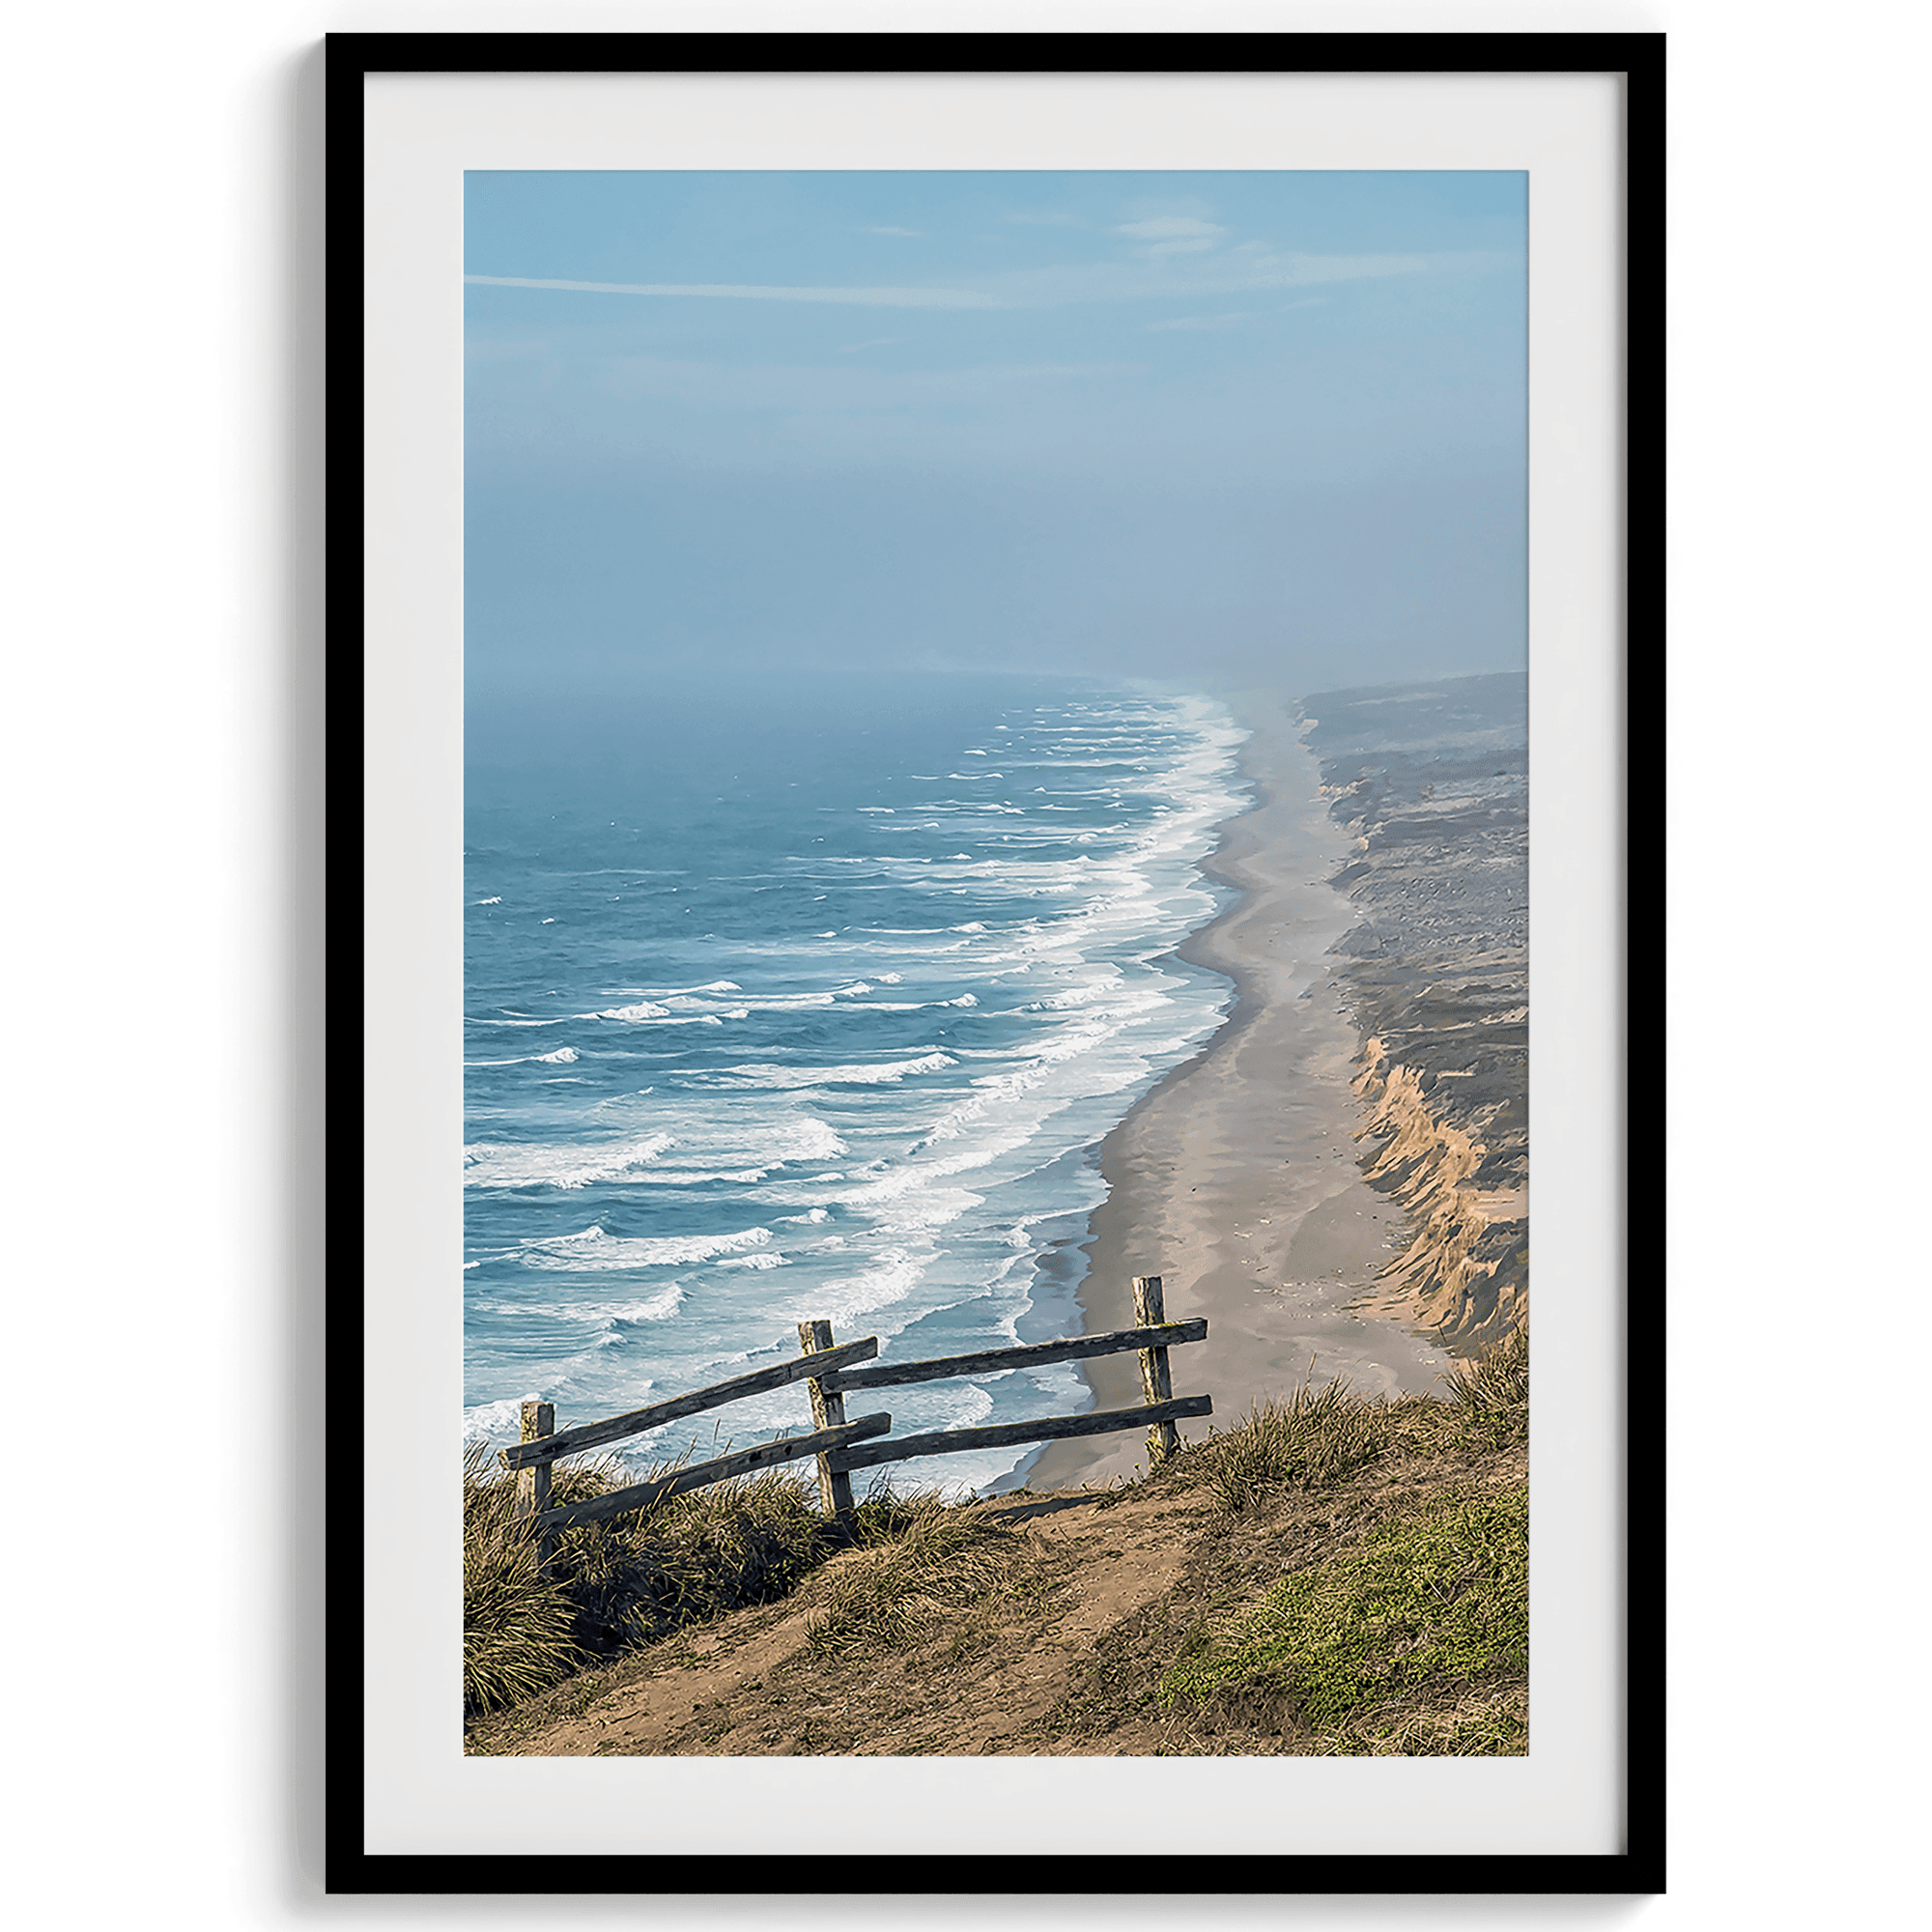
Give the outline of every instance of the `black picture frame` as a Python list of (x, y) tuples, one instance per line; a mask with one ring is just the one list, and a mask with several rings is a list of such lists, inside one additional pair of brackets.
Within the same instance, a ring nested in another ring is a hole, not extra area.
[[(362, 956), (363, 816), (364, 80), (395, 73), (1035, 72), (1615, 74), (1624, 81), (1624, 375), (1625, 678), (1640, 660), (1659, 688), (1663, 619), (1663, 481), (1664, 37), (1660, 34), (477, 34), (347, 33), (327, 37), (328, 487), (329, 919), (339, 956)], [(1234, 1893), (1655, 1893), (1664, 1889), (1663, 1464), (1661, 1338), (1648, 1345), (1641, 1415), (1624, 1379), (1624, 1636), (1623, 1845), (1619, 1854), (1285, 1854), (1161, 1856), (1156, 1871), (1113, 1860), (1008, 1854), (841, 1861), (813, 1883), (842, 1892)], [(327, 1508), (328, 1643), (326, 1889), (340, 1893), (779, 1893), (797, 1883), (796, 1860), (748, 1850), (726, 1861), (699, 1855), (372, 1853), (364, 1847), (364, 1477), (358, 1429), (331, 1438)], [(356, 1415), (368, 1344), (363, 1295), (363, 985), (341, 975), (332, 987), (328, 1110), (331, 1275), (327, 1363), (331, 1417)], [(1626, 864), (1625, 933), (1649, 923), (1629, 900)], [(1661, 746), (1662, 723), (1650, 705), (1641, 729)], [(1646, 900), (1657, 903), (1662, 868), (1648, 864)]]

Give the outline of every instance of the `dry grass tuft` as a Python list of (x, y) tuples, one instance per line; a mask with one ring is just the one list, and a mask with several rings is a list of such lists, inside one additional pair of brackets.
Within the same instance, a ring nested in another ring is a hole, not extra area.
[(1524, 1755), (1528, 1749), (1527, 1685), (1519, 1675), (1465, 1688), (1461, 1695), (1431, 1702), (1417, 1699), (1392, 1701), (1366, 1709), (1314, 1740), (1310, 1755), (1467, 1756)]
[(1525, 1321), (1475, 1361), (1458, 1369), (1445, 1379), (1454, 1414), (1463, 1431), (1499, 1449), (1527, 1439), (1529, 1359), (1528, 1328)]
[(466, 1711), (498, 1710), (535, 1695), (591, 1660), (574, 1636), (575, 1609), (564, 1591), (539, 1569), (534, 1543), (514, 1522), (515, 1482), (489, 1481), (489, 1449), (479, 1444), (466, 1452), (464, 1477), (464, 1692)]
[(809, 1648), (814, 1654), (845, 1661), (918, 1648), (945, 1627), (955, 1650), (971, 1647), (975, 1629), (1009, 1621), (1044, 1606), (1062, 1585), (1047, 1546), (1035, 1530), (989, 1518), (972, 1505), (949, 1506), (933, 1496), (913, 1504), (897, 1534), (863, 1561), (847, 1566), (828, 1584), (822, 1609), (810, 1626)]
[[(468, 1716), (498, 1711), (528, 1698), (592, 1664), (741, 1607), (782, 1598), (831, 1556), (850, 1547), (887, 1544), (938, 1508), (937, 1498), (898, 1495), (887, 1482), (874, 1488), (846, 1525), (824, 1518), (812, 1475), (786, 1468), (717, 1484), (626, 1515), (561, 1532), (547, 1569), (538, 1565), (534, 1541), (515, 1517), (516, 1478), (501, 1471), (488, 1448), (477, 1446), (465, 1459), (465, 1709)], [(620, 1463), (585, 1459), (554, 1465), (552, 1503), (586, 1500), (639, 1480)], [(674, 1461), (651, 1470), (653, 1478), (674, 1471)]]
[(1259, 1403), (1244, 1421), (1227, 1434), (1211, 1436), (1199, 1450), (1208, 1486), (1223, 1508), (1234, 1515), (1248, 1510), (1285, 1490), (1317, 1488), (1339, 1480), (1379, 1456), (1388, 1440), (1388, 1405), (1380, 1399), (1367, 1401), (1354, 1396), (1340, 1378), (1317, 1391), (1306, 1382), (1284, 1403)]
[[(551, 1567), (576, 1606), (578, 1637), (586, 1649), (603, 1658), (737, 1608), (782, 1596), (842, 1544), (836, 1528), (819, 1513), (815, 1489), (794, 1471), (774, 1470), (676, 1496), (646, 1510), (568, 1530), (559, 1537)], [(611, 1490), (635, 1479), (626, 1471), (611, 1467), (569, 1473), (578, 1480), (587, 1476)]]
[(466, 1713), (502, 1709), (535, 1695), (592, 1660), (576, 1638), (574, 1606), (565, 1593), (538, 1563), (535, 1543), (515, 1520), (516, 1484), (496, 1474), (490, 1450), (479, 1443), (466, 1450), (464, 1465), (464, 1700)]

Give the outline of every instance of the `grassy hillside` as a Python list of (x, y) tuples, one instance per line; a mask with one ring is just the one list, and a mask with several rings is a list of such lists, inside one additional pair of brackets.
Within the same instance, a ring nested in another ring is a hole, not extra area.
[[(484, 1753), (1510, 1754), (1527, 1749), (1527, 1340), (1518, 1332), (1461, 1373), (1440, 1398), (1362, 1401), (1339, 1385), (1295, 1390), (1122, 1487), (956, 1504), (876, 1492), (845, 1533), (824, 1522), (809, 1481), (793, 1473), (724, 1486), (566, 1535), (547, 1575), (512, 1520), (509, 1485), (473, 1461), (466, 1470), (466, 1748)], [(618, 1480), (595, 1467), (558, 1472), (564, 1497)]]

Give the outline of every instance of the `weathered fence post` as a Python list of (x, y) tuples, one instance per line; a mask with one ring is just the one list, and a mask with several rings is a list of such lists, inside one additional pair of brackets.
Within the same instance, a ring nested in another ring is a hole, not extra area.
[[(550, 1506), (553, 1464), (546, 1462), (517, 1470), (517, 1520), (530, 1522)], [(526, 1401), (522, 1404), (520, 1440), (526, 1444), (555, 1434), (555, 1406), (546, 1402)], [(538, 1532), (538, 1561), (547, 1563), (553, 1553), (555, 1540), (553, 1531)]]
[[(1140, 1350), (1140, 1359), (1144, 1399), (1150, 1405), (1170, 1401), (1173, 1397), (1168, 1350), (1162, 1346)], [(1166, 1322), (1161, 1276), (1132, 1277), (1136, 1325), (1146, 1327)], [(1166, 1420), (1150, 1431), (1147, 1440), (1151, 1463), (1157, 1463), (1179, 1449), (1180, 1441), (1175, 1423)]]
[[(828, 1454), (820, 1453), (816, 1460), (822, 1506), (828, 1515), (845, 1517), (854, 1511), (854, 1503), (849, 1473), (833, 1471)], [(808, 1379), (815, 1431), (842, 1425), (846, 1420), (842, 1394), (828, 1392), (818, 1378)], [(832, 1324), (826, 1321), (799, 1322), (798, 1332), (802, 1352), (810, 1354), (834, 1347)]]

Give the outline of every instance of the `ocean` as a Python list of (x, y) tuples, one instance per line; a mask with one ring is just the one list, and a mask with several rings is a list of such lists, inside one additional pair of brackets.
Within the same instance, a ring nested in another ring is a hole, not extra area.
[[(500, 707), (470, 727), (466, 784), (465, 1435), (512, 1442), (524, 1398), (554, 1401), (560, 1428), (635, 1407), (797, 1354), (797, 1322), (826, 1318), (839, 1342), (877, 1334), (883, 1360), (910, 1360), (1076, 1333), (1088, 1215), (1103, 1196), (1098, 1144), (1158, 1078), (1198, 1052), (1228, 1013), (1231, 982), (1173, 953), (1228, 897), (1198, 869), (1223, 821), (1249, 804), (1235, 763), (1242, 731), (1214, 700), (1068, 677), (867, 675), (667, 680), (560, 718), (557, 706)], [(1075, 1365), (879, 1391), (898, 1433), (1070, 1412), (1091, 1401)], [(700, 1457), (810, 1427), (802, 1383), (635, 1438), (614, 1452), (638, 1471), (695, 1446)], [(1035, 1451), (1021, 1446), (891, 1465), (894, 1484), (964, 1492), (1008, 1486)]]

